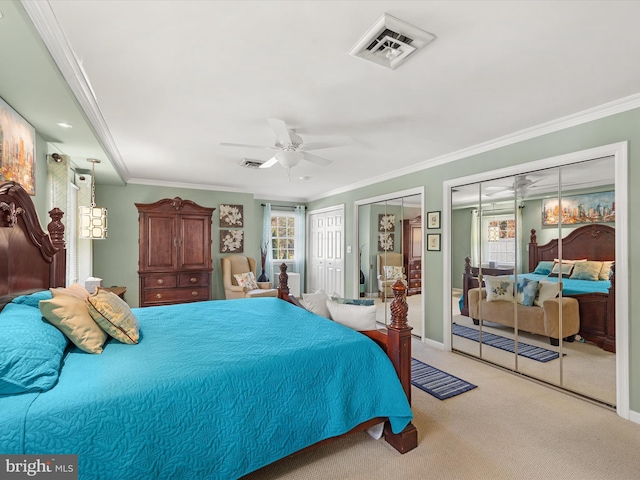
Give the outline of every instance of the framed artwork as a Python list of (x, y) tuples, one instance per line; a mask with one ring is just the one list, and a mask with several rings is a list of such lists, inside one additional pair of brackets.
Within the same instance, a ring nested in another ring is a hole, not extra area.
[(244, 249), (244, 230), (220, 230), (220, 253), (243, 253)]
[(382, 233), (378, 233), (378, 252), (394, 251), (394, 233), (389, 233), (384, 232)]
[(441, 234), (427, 234), (427, 250), (430, 251), (440, 251), (441, 249)]
[(543, 208), (542, 215), (542, 225), (557, 225), (560, 219), (563, 224), (602, 223), (615, 221), (615, 191), (607, 191), (605, 192), (593, 193), (570, 196), (563, 196), (561, 202), (561, 206), (559, 206), (557, 198), (553, 199), (544, 199), (542, 203)]
[(220, 204), (220, 227), (243, 227), (243, 205), (236, 205)]
[(18, 183), (31, 195), (35, 195), (35, 129), (0, 97), (0, 181), (14, 181)]
[(379, 214), (378, 227), (378, 232), (394, 232), (395, 230), (396, 218), (395, 214)]
[(439, 229), (441, 226), (441, 222), (440, 220), (441, 216), (441, 212), (439, 211), (433, 211), (427, 213), (427, 229)]

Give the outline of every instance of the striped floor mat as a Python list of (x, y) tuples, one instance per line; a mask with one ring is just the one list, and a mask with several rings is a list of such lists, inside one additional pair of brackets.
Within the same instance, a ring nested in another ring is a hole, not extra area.
[(460, 394), (475, 388), (476, 386), (422, 362), (412, 357), (412, 384), (424, 391), (441, 400), (443, 400)]
[[(541, 362), (547, 362), (559, 358), (559, 354), (557, 352), (540, 347), (533, 346), (518, 341), (518, 355)], [(497, 348), (514, 353), (515, 340), (482, 331), (482, 343)], [(479, 330), (453, 323), (453, 334), (478, 342), (479, 334)]]

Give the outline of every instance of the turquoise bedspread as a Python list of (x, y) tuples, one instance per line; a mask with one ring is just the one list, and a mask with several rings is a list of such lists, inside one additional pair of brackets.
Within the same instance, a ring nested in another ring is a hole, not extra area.
[[(610, 281), (606, 280), (595, 281), (587, 280), (580, 280), (568, 278), (562, 278), (563, 288), (563, 295), (574, 295), (598, 292), (607, 294), (609, 293)], [(519, 278), (525, 277), (534, 280), (539, 281), (543, 280), (557, 283), (558, 279), (557, 277), (550, 277), (546, 275), (528, 273), (518, 275)]]
[(137, 345), (125, 345), (111, 339), (101, 355), (86, 354), (77, 349), (67, 353), (57, 386), (44, 393), (0, 397), (0, 453), (78, 454), (80, 479), (234, 479), (319, 441), (348, 431), (363, 421), (379, 416), (390, 417), (393, 431), (400, 432), (413, 416), (391, 363), (378, 346), (361, 334), (273, 297), (133, 309), (141, 325), (141, 342)]

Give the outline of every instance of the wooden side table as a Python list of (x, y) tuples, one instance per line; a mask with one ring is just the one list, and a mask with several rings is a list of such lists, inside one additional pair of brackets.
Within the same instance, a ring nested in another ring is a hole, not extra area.
[(104, 290), (109, 291), (117, 295), (124, 300), (124, 296), (126, 292), (126, 287), (117, 286), (114, 286), (110, 287), (100, 287)]

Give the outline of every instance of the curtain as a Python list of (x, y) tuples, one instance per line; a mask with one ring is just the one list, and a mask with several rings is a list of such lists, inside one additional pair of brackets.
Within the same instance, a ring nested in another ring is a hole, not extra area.
[(270, 203), (266, 203), (264, 207), (263, 216), (263, 232), (261, 250), (266, 250), (265, 273), (269, 281), (272, 281), (274, 286), (277, 286), (278, 282), (274, 276), (273, 261), (271, 223), (271, 216), (272, 212)]
[(479, 267), (480, 257), (480, 243), (478, 223), (478, 210), (474, 208), (471, 212), (471, 251), (470, 253), (471, 265), (475, 267)]
[(525, 272), (524, 267), (524, 259), (525, 255), (524, 248), (525, 243), (523, 227), (522, 212), (524, 208), (524, 205), (521, 205), (516, 208), (516, 272), (519, 274)]
[(295, 251), (294, 266), (293, 271), (300, 274), (300, 283), (301, 291), (304, 291), (305, 265), (306, 252), (305, 254), (306, 237), (305, 233), (306, 227), (306, 212), (304, 206), (295, 206), (294, 211), (294, 221), (295, 237), (294, 241)]

